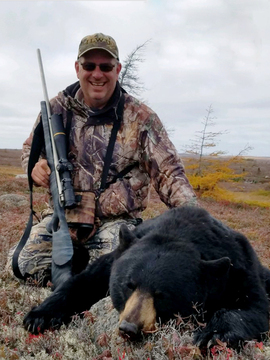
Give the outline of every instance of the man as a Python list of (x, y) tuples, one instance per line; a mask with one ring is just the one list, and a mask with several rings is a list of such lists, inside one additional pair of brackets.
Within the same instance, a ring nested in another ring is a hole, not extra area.
[[(115, 40), (109, 36), (100, 33), (84, 37), (79, 46), (78, 58), (74, 64), (79, 81), (60, 93), (50, 101), (52, 113), (62, 114), (64, 125), (67, 129), (68, 147), (68, 158), (73, 166), (72, 177), (74, 190), (82, 195), (87, 208), (95, 208), (94, 230), (87, 227), (76, 226), (78, 214), (77, 208), (66, 213), (74, 248), (81, 245), (88, 250), (89, 258), (81, 262), (81, 266), (73, 271), (81, 271), (88, 261), (91, 262), (101, 255), (111, 251), (118, 245), (118, 235), (121, 224), (126, 223), (131, 230), (138, 224), (142, 212), (147, 206), (151, 183), (167, 207), (172, 207), (196, 203), (196, 197), (186, 177), (183, 165), (158, 116), (148, 107), (121, 89), (118, 79), (121, 68), (118, 49)], [(42, 221), (33, 227), (29, 238), (19, 257), (19, 267), (22, 274), (29, 274), (41, 280), (41, 274), (49, 276), (51, 263), (51, 236), (46, 229), (46, 224), (51, 220), (52, 207), (43, 212)], [(96, 195), (99, 191), (105, 156), (113, 125), (118, 118), (117, 112), (121, 97), (124, 98), (123, 120), (117, 134), (107, 180), (107, 187), (95, 203), (91, 194)], [(32, 177), (36, 186), (49, 187), (50, 170), (44, 153), (36, 164), (32, 172)], [(23, 145), (22, 164), (26, 171), (33, 135), (33, 131)], [(41, 120), (39, 116), (34, 127)]]

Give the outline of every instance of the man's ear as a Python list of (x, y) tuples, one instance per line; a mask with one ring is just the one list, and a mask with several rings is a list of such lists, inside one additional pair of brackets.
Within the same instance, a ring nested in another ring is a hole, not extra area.
[(116, 70), (117, 72), (118, 77), (122, 68), (122, 64), (119, 62), (118, 62)]
[(78, 78), (79, 67), (79, 62), (77, 61), (75, 61), (75, 68), (77, 76), (78, 79), (79, 77)]
[(127, 226), (124, 224), (122, 225), (121, 225), (119, 233), (119, 244), (118, 249), (120, 252), (121, 253), (128, 249), (130, 247), (136, 242), (137, 238), (133, 232), (129, 230)]

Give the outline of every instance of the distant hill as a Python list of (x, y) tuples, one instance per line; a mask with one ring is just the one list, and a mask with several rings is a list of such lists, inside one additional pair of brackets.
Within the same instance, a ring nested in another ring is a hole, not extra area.
[(21, 158), (22, 150), (20, 149), (0, 149), (0, 165), (11, 166), (21, 166)]

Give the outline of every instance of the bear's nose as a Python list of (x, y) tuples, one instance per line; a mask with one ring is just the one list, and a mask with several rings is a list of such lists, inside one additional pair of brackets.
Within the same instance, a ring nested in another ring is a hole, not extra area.
[(133, 337), (137, 335), (138, 333), (138, 326), (136, 324), (128, 322), (129, 321), (123, 320), (119, 326), (119, 330), (125, 334), (131, 337)]

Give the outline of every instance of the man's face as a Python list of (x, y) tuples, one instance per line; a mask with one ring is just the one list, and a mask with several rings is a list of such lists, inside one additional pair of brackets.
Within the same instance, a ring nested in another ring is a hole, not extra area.
[[(88, 52), (82, 56), (79, 60), (75, 62), (75, 67), (78, 79), (79, 79), (82, 91), (84, 96), (84, 100), (87, 105), (93, 108), (103, 108), (107, 103), (114, 91), (118, 78), (121, 68), (121, 64), (107, 52), (103, 50), (94, 49)], [(103, 71), (97, 65), (94, 70), (85, 70), (82, 65), (83, 64), (87, 68), (91, 67), (91, 64), (97, 64), (95, 65), (105, 64), (114, 65), (111, 71), (107, 72)]]

